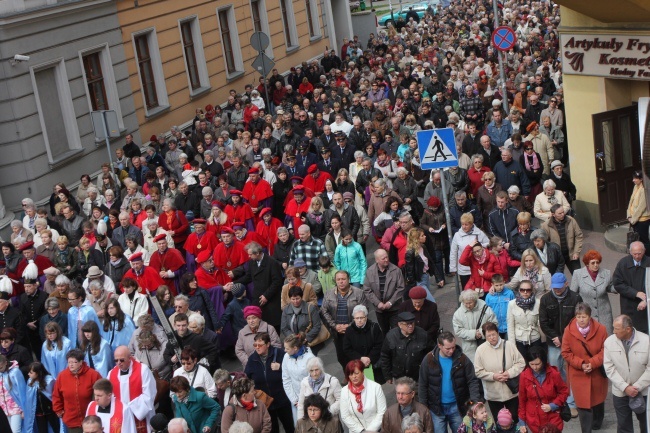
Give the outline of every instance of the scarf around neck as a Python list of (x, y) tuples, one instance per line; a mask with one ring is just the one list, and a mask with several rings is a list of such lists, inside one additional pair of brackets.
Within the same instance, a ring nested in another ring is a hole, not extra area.
[(314, 393), (318, 393), (321, 387), (324, 382), (325, 376), (325, 374), (321, 374), (321, 375), (318, 379), (314, 380), (311, 376), (308, 376), (308, 381), (309, 385), (313, 392)]
[(524, 157), (525, 166), (527, 171), (535, 170), (539, 170), (540, 168), (540, 163), (536, 153), (534, 152), (530, 155), (525, 154)]
[(523, 309), (524, 310), (532, 310), (535, 304), (536, 300), (535, 296), (531, 295), (530, 297), (526, 299), (521, 296), (517, 296), (515, 299), (516, 305)]
[[(362, 404), (361, 394), (365, 388), (363, 381), (359, 386), (355, 386), (351, 381), (348, 384), (348, 388), (350, 391), (355, 397), (355, 398), (357, 405), (357, 411), (362, 414), (363, 414), (363, 402)], [(365, 379), (364, 377), (364, 381), (365, 383)]]
[(576, 320), (576, 325), (578, 330), (583, 337), (584, 339), (587, 336), (590, 330), (591, 320), (589, 323), (585, 328), (580, 327), (580, 326)]

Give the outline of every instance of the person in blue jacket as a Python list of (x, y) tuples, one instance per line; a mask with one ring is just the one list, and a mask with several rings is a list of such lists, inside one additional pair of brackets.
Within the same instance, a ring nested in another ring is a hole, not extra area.
[(26, 409), (26, 383), (17, 361), (9, 361), (6, 356), (0, 354), (0, 388), (0, 392), (4, 397), (4, 411), (13, 432), (17, 432), (26, 431), (25, 424), (23, 416)]
[(26, 390), (26, 407), (24, 413), (24, 429), (21, 433), (58, 433), (63, 431), (60, 420), (52, 409), (52, 392), (55, 382), (55, 378), (47, 372), (43, 364), (39, 362), (33, 362), (29, 367), (28, 379)]
[(113, 356), (113, 350), (106, 340), (101, 337), (98, 324), (91, 320), (85, 323), (82, 328), (83, 338), (80, 348), (85, 354), (85, 361), (90, 367), (98, 372), (104, 377), (108, 377), (108, 372), (114, 367)]
[(41, 353), (41, 362), (49, 373), (54, 377), (58, 377), (59, 373), (68, 367), (66, 356), (67, 352), (73, 348), (72, 344), (68, 338), (64, 336), (61, 327), (55, 322), (50, 322), (44, 326), (46, 339), (43, 345)]
[(515, 299), (515, 296), (512, 290), (505, 286), (503, 275), (499, 274), (495, 274), (492, 278), (492, 286), (488, 294), (485, 299), (486, 304), (493, 310), (498, 320), (498, 332), (502, 339), (507, 339), (507, 317), (508, 305), (511, 300)]
[(344, 228), (341, 232), (341, 242), (336, 248), (334, 258), (334, 264), (337, 269), (341, 270), (345, 270), (350, 274), (350, 284), (360, 289), (363, 285), (367, 268), (367, 262), (365, 254), (360, 244), (353, 240), (352, 232)]
[(108, 342), (113, 351), (120, 346), (128, 346), (135, 330), (135, 326), (131, 317), (125, 314), (121, 308), (117, 298), (111, 298), (106, 304), (104, 310), (104, 314), (101, 320), (103, 322), (100, 328), (100, 334), (102, 338)]
[(268, 333), (260, 332), (254, 336), (254, 351), (250, 356), (245, 369), (245, 374), (255, 382), (255, 389), (261, 390), (273, 398), (273, 401), (268, 408), (269, 415), (271, 416), (272, 426), (271, 433), (279, 433), (279, 421), (283, 425), (285, 433), (294, 433), (295, 429), (291, 404), (284, 390), (282, 375), (282, 363), (285, 353), (281, 348), (271, 346), (271, 340)]

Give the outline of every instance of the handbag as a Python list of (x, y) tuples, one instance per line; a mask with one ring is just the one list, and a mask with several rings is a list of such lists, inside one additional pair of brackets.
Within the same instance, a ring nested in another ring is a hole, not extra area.
[[(482, 321), (488, 306), (486, 303), (482, 309), (482, 310), (478, 320), (477, 323), (475, 330), (479, 330)], [(479, 338), (481, 339), (476, 339), (477, 347), (486, 342), (485, 338)]]
[(254, 394), (255, 398), (259, 401), (263, 402), (267, 408), (268, 409), (273, 402), (274, 398), (270, 396), (263, 391), (258, 389), (255, 389)]
[[(571, 421), (572, 417), (570, 409), (567, 404), (562, 405), (557, 411), (560, 415), (561, 419), (566, 422)], [(539, 393), (536, 385), (533, 385), (533, 389), (534, 389), (540, 404), (540, 407), (543, 403)]]
[(631, 226), (630, 224), (629, 230), (627, 234), (627, 238), (626, 243), (628, 250), (629, 248), (631, 243), (634, 242), (639, 241), (640, 237), (638, 232), (634, 231), (632, 224)]
[[(306, 344), (310, 347), (313, 347), (323, 342), (324, 342), (330, 338), (330, 334), (326, 326), (325, 326), (321, 322), (321, 326), (318, 335), (310, 342)], [(305, 332), (307, 335), (313, 327), (310, 310), (311, 305), (308, 303), (308, 308), (309, 324)]]
[[(605, 370), (604, 365), (601, 365), (598, 369), (597, 371), (605, 378), (607, 379), (606, 371)], [(593, 357), (593, 356), (589, 350), (586, 345), (583, 341), (580, 341), (580, 342), (585, 350), (589, 357)]]
[[(513, 394), (517, 394), (519, 391), (519, 377), (513, 377), (515, 378), (510, 378), (506, 380), (506, 384), (509, 389)], [(503, 371), (506, 371), (506, 340), (503, 340), (503, 346), (504, 344), (503, 350), (502, 367)]]

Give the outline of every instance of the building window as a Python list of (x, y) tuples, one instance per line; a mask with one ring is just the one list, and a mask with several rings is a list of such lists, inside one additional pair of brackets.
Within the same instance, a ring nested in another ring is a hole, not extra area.
[(232, 77), (233, 75), (244, 71), (243, 61), (234, 11), (231, 6), (217, 11), (220, 30), (223, 53), (227, 76)]
[[(270, 36), (268, 21), (267, 17), (265, 0), (251, 0), (251, 13), (253, 24), (253, 28), (255, 32), (263, 32)], [(270, 41), (269, 46), (265, 49), (265, 54), (271, 58), (273, 58), (273, 50)]]
[(91, 105), (93, 111), (102, 110), (108, 110), (109, 106), (104, 83), (104, 79), (99, 52), (95, 52), (83, 56), (83, 62)]
[(46, 147), (49, 163), (54, 164), (66, 158), (71, 152), (82, 148), (76, 116), (64, 63), (62, 59), (47, 64), (35, 67), (31, 69), (32, 82), (44, 141)]
[(306, 8), (306, 17), (308, 25), (310, 38), (317, 38), (321, 36), (321, 32), (318, 17), (318, 11), (317, 7), (316, 0), (305, 0)]
[(260, 0), (252, 0), (251, 3), (252, 14), (253, 26), (255, 32), (263, 32), (261, 17), (260, 4)]
[(298, 39), (296, 27), (295, 17), (291, 0), (280, 0), (280, 5), (283, 23), (284, 32), (287, 49), (292, 49), (298, 47)]
[(169, 107), (169, 104), (162, 64), (155, 30), (149, 29), (133, 35), (134, 50), (138, 67), (142, 93), (147, 117), (156, 114)]
[(192, 21), (187, 21), (182, 23), (181, 24), (181, 29), (182, 41), (186, 65), (191, 88), (196, 89), (200, 87), (200, 81), (195, 53), (195, 49), (191, 25)]

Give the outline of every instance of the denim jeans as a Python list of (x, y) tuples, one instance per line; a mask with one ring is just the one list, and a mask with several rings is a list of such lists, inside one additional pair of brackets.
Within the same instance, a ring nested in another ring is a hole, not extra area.
[(457, 404), (455, 402), (450, 404), (441, 404), (441, 407), (443, 415), (439, 416), (432, 411), (431, 412), (435, 433), (447, 433), (448, 431), (447, 425), (450, 425), (452, 433), (456, 433), (462, 422), (462, 417), (458, 410)]
[(427, 295), (426, 299), (432, 302), (436, 302), (431, 292), (430, 283), (430, 275), (425, 272), (422, 276), (420, 281), (416, 283), (419, 286), (421, 286), (426, 289), (427, 293)]
[[(562, 378), (566, 382), (567, 376), (566, 371), (565, 362), (561, 355), (561, 348), (557, 347), (551, 342), (548, 345), (548, 360), (549, 364), (556, 367), (560, 373)], [(572, 389), (569, 386), (570, 392), (569, 396), (567, 400), (567, 405), (571, 408), (576, 408), (575, 402)]]

